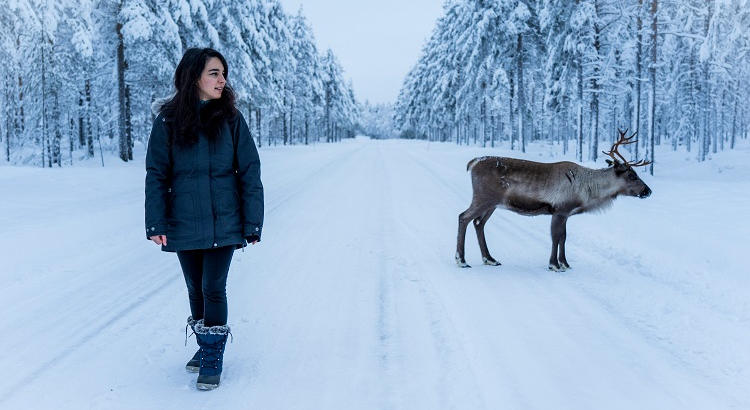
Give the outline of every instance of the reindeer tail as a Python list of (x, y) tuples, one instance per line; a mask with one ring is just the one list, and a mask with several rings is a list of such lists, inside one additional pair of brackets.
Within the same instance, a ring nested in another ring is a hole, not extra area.
[(476, 164), (477, 163), (483, 159), (483, 157), (477, 157), (468, 162), (466, 170), (469, 171), (473, 168)]

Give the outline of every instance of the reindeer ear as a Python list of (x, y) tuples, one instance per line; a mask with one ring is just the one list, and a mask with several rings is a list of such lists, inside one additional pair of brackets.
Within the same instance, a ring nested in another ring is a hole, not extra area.
[(614, 164), (614, 162), (612, 160), (608, 159), (605, 160), (608, 165), (609, 166), (613, 166)]
[(625, 173), (629, 168), (626, 165), (616, 160), (614, 162), (614, 170), (616, 175), (619, 176)]

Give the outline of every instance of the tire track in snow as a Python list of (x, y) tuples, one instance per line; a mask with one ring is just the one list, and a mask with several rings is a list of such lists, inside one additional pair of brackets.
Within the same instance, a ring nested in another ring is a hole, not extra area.
[[(282, 192), (286, 192), (270, 200), (266, 205), (266, 215), (274, 213), (280, 206), (309, 189), (310, 182), (316, 179), (322, 173), (341, 163), (341, 158), (350, 158), (365, 148), (361, 145), (357, 145), (355, 149), (350, 150), (343, 153), (311, 172), (301, 181), (294, 181), (287, 184)], [(291, 187), (297, 187), (295, 190)]]
[[(374, 241), (383, 224), (379, 224), (377, 205), (370, 200), (377, 197), (377, 179), (370, 184), (367, 179), (377, 165), (367, 149), (358, 149), (312, 180), (310, 190), (279, 207), (279, 220), (270, 219), (267, 224), (275, 229), (264, 234), (274, 246), (265, 249), (260, 268), (253, 268), (258, 275), (246, 276), (233, 284), (233, 289), (249, 296), (252, 307), (233, 310), (234, 315), (240, 313), (242, 323), (253, 323), (247, 337), (256, 341), (254, 348), (238, 353), (244, 357), (240, 362), (255, 362), (254, 368), (248, 371), (246, 365), (227, 375), (229, 389), (237, 389), (244, 385), (273, 385), (294, 384), (289, 395), (276, 401), (275, 408), (343, 408), (341, 403), (370, 396), (375, 404), (384, 399), (388, 380), (377, 377), (382, 368), (381, 353), (377, 348), (380, 336), (377, 329), (380, 257)], [(255, 401), (264, 402), (271, 392), (251, 387), (249, 394)], [(294, 393), (300, 391), (315, 391), (315, 396), (303, 397)]]
[[(392, 193), (389, 183), (383, 178), (377, 178), (380, 199), (377, 203), (379, 221), (379, 236), (384, 246), (378, 258), (378, 276), (377, 320), (378, 350), (381, 378), (384, 382), (381, 387), (381, 409), (400, 409), (402, 405), (396, 393), (397, 388), (393, 379), (404, 369), (397, 353), (401, 345), (401, 337), (395, 324), (397, 316), (395, 310), (393, 270), (390, 266), (393, 262), (390, 239), (394, 237), (395, 231), (389, 221), (393, 220), (391, 209)], [(384, 164), (384, 158), (381, 144), (377, 143), (374, 148), (377, 152), (377, 158), (374, 165), (378, 167), (378, 174), (386, 176), (388, 171)]]
[[(103, 331), (115, 324), (121, 321), (127, 316), (122, 314), (133, 310), (138, 306), (148, 301), (167, 288), (175, 282), (178, 275), (174, 275), (156, 283), (158, 284), (146, 293), (134, 298), (135, 300), (116, 312), (108, 314), (101, 320), (95, 324), (88, 322), (82, 323), (86, 326), (79, 327), (74, 333), (82, 334), (76, 341), (57, 353), (51, 358), (36, 366), (26, 375), (16, 381), (0, 392), (0, 404), (10, 399), (23, 386), (29, 385), (43, 373), (53, 368), (68, 356), (80, 349), (96, 337), (101, 337)], [(69, 324), (76, 322), (68, 318), (64, 323)], [(169, 265), (169, 263), (164, 263), (163, 266)]]
[[(486, 407), (474, 373), (463, 347), (456, 328), (452, 323), (450, 315), (428, 276), (435, 268), (418, 260), (414, 262), (408, 262), (401, 269), (395, 268), (396, 279), (401, 287), (415, 287), (427, 317), (430, 335), (436, 354), (435, 360), (438, 364), (437, 384), (434, 388), (437, 401), (442, 408), (464, 408), (481, 409)], [(403, 221), (403, 217), (397, 216), (397, 211), (391, 208), (389, 220), (396, 224), (396, 230), (403, 242), (422, 249), (426, 248), (421, 238)], [(407, 183), (407, 179), (397, 178), (389, 166), (385, 166), (384, 173), (388, 186)], [(393, 200), (386, 201), (391, 207), (397, 205)], [(390, 156), (381, 162), (396, 161)], [(400, 198), (404, 202), (410, 202), (411, 198)], [(424, 252), (414, 252), (413, 255), (424, 255)], [(403, 248), (395, 252), (403, 252)], [(402, 165), (409, 162), (401, 161)], [(403, 168), (400, 173), (406, 172)]]

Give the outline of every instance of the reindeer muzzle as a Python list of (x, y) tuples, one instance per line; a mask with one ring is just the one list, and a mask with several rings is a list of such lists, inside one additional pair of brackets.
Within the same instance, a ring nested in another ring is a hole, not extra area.
[(650, 196), (652, 192), (650, 188), (646, 186), (638, 195), (639, 198), (646, 198)]

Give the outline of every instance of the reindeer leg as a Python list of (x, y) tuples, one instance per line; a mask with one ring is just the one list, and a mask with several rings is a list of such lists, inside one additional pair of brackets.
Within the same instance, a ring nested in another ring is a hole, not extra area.
[(485, 235), (484, 231), (484, 227), (487, 221), (493, 213), (496, 207), (492, 207), (484, 213), (481, 217), (474, 219), (474, 223), (477, 236), (479, 244), (483, 259), (483, 263), (486, 265), (495, 266), (501, 265), (501, 263), (494, 259), (490, 254), (487, 247)]
[(559, 253), (558, 260), (560, 265), (563, 270), (569, 269), (571, 268), (569, 264), (566, 259), (565, 252), (566, 232), (566, 228), (567, 216), (564, 216), (561, 223), (561, 233), (559, 243)]
[(552, 248), (548, 268), (549, 270), (558, 271), (565, 271), (558, 262), (558, 245), (559, 245), (564, 231), (566, 216), (562, 215), (553, 215), (551, 221), (551, 230)]
[(465, 268), (470, 267), (465, 260), (465, 235), (469, 221), (477, 217), (480, 213), (481, 208), (473, 202), (470, 207), (459, 215), (458, 220), (457, 251), (456, 249), (455, 260), (459, 267)]

